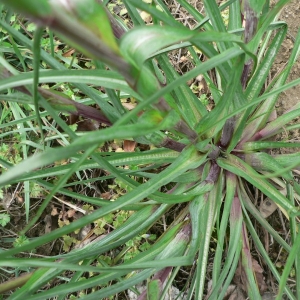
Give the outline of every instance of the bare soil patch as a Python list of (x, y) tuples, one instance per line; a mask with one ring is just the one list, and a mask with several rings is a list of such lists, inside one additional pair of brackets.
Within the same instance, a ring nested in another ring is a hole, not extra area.
[[(281, 50), (280, 54), (277, 58), (274, 66), (276, 70), (280, 70), (284, 66), (288, 60), (294, 45), (295, 38), (299, 29), (300, 21), (300, 2), (297, 0), (293, 0), (289, 5), (284, 8), (279, 19), (285, 21), (288, 25), (288, 34), (285, 40)], [(300, 86), (297, 86), (288, 90), (282, 94), (278, 102), (277, 108), (279, 115), (296, 104), (300, 102)], [(298, 62), (294, 66), (289, 76), (288, 81), (292, 81), (300, 77), (300, 61), (298, 58)]]

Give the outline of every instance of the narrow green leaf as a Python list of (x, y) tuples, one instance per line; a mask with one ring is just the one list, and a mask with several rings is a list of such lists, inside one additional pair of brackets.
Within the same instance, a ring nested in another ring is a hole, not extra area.
[(256, 141), (252, 142), (247, 142), (243, 144), (243, 150), (246, 151), (254, 151), (268, 149), (288, 148), (295, 148), (300, 147), (300, 143), (294, 142), (282, 142), (278, 141), (274, 142), (270, 141)]
[[(113, 202), (109, 205), (79, 219), (66, 226), (53, 231), (46, 236), (38, 238), (30, 243), (30, 245), (21, 246), (16, 249), (12, 249), (0, 254), (0, 258), (31, 249), (69, 233), (88, 224), (114, 210), (120, 209), (128, 204), (135, 203), (142, 200), (154, 192), (160, 187), (170, 182), (179, 175), (192, 168), (195, 168), (203, 162), (199, 161), (199, 156), (194, 147), (187, 147), (180, 155), (170, 166), (150, 180), (124, 195), (118, 199), (118, 201)], [(33, 164), (33, 161), (37, 161), (37, 157), (32, 159), (28, 159), (25, 163)], [(9, 175), (13, 177), (16, 176), (9, 171), (1, 176), (3, 177)], [(17, 166), (22, 168), (23, 162)], [(4, 183), (3, 178), (0, 183)], [(49, 156), (49, 152), (48, 155), (42, 154), (45, 156)]]
[(250, 299), (260, 299), (260, 293), (257, 284), (252, 261), (252, 256), (250, 252), (249, 240), (245, 223), (243, 223), (243, 226), (241, 234), (242, 246), (242, 250), (241, 254), (242, 258), (242, 268), (245, 273), (244, 272), (246, 279), (246, 288)]
[(49, 16), (50, 12), (51, 12), (51, 8), (49, 4), (49, 1), (45, 0), (39, 0), (38, 2), (34, 0), (2, 0), (7, 6), (12, 8), (17, 11), (24, 14), (36, 17), (42, 17)]
[(228, 30), (236, 30), (242, 28), (241, 11), (240, 1), (235, 1), (230, 5), (229, 10), (229, 19)]
[(179, 85), (199, 75), (200, 73), (205, 72), (217, 66), (221, 65), (227, 61), (244, 53), (239, 47), (235, 47), (227, 50), (220, 54), (215, 56), (211, 59), (196, 67), (192, 70), (181, 76), (165, 87), (161, 89), (151, 96), (146, 100), (142, 102), (135, 108), (117, 121), (115, 124), (116, 125), (126, 124), (131, 118), (137, 115), (141, 110), (149, 105), (154, 102), (165, 94), (171, 91)]
[(73, 164), (69, 171), (64, 174), (60, 179), (59, 181), (50, 192), (46, 197), (36, 213), (35, 213), (33, 218), (28, 223), (25, 227), (25, 228), (21, 230), (20, 234), (24, 234), (34, 226), (34, 225), (38, 220), (54, 196), (60, 188), (62, 188), (69, 178), (78, 170), (78, 166), (93, 152), (96, 150), (97, 146), (94, 146), (87, 149), (84, 154), (81, 155), (80, 159)]
[[(2, 260), (0, 258), (0, 266), (3, 267), (7, 267), (18, 268), (21, 264), (23, 268), (24, 267), (40, 267), (49, 268), (53, 267), (54, 260), (53, 258), (47, 261), (43, 261), (39, 259), (27, 258), (23, 259), (19, 258), (9, 259), (6, 258)], [(76, 264), (72, 264), (66, 263), (63, 261), (59, 262), (61, 263), (57, 263), (56, 268), (62, 270), (68, 269), (71, 270), (89, 272), (97, 272), (95, 273), (104, 272), (110, 272), (112, 268), (108, 267), (103, 267), (85, 266), (81, 266)], [(123, 268), (131, 268), (127, 266)]]
[(260, 43), (266, 31), (269, 26), (274, 20), (276, 16), (281, 10), (290, 0), (279, 0), (275, 5), (268, 13), (259, 23), (257, 32), (253, 38), (249, 43), (249, 48), (252, 52), (256, 53)]
[(273, 238), (278, 242), (280, 246), (288, 252), (290, 252), (291, 248), (288, 244), (279, 234), (268, 222), (261, 214), (260, 212), (247, 195), (243, 188), (241, 192), (241, 197), (243, 205), (243, 209), (245, 209), (260, 223), (262, 227), (266, 229)]
[[(115, 153), (106, 153), (98, 154), (100, 153), (93, 154), (97, 157), (102, 156), (107, 162), (113, 166), (122, 166), (124, 165), (133, 166), (141, 164), (149, 164), (155, 162), (159, 164), (164, 163), (170, 163), (174, 161), (180, 154), (177, 152), (161, 148), (162, 149), (154, 149), (150, 151), (127, 153), (123, 153), (119, 152)], [(67, 165), (56, 166), (43, 170), (39, 170), (33, 171), (28, 174), (24, 174), (21, 178), (21, 180), (29, 180), (41, 178), (45, 177), (60, 176), (68, 172), (71, 167), (68, 163)], [(99, 168), (99, 164), (94, 161), (89, 159), (82, 163), (78, 169), (78, 171), (89, 169), (94, 169)], [(75, 161), (80, 158), (77, 154), (71, 157), (73, 157)]]
[[(105, 101), (103, 99), (99, 92), (85, 84), (78, 83), (74, 85), (86, 95), (86, 96), (91, 98), (102, 109), (104, 113), (109, 119), (111, 121), (119, 119), (120, 115), (116, 113), (116, 110), (112, 109), (111, 105), (110, 105)], [(0, 26), (12, 35), (16, 40), (20, 41), (21, 44), (30, 49), (32, 48), (32, 41), (24, 35), (12, 27), (4, 21), (0, 19)], [(61, 70), (66, 70), (66, 67), (45, 51), (41, 49), (41, 59), (43, 60), (50, 66), (54, 69)]]
[[(219, 226), (218, 237), (218, 244), (217, 244), (213, 267), (213, 288), (215, 288), (220, 277), (221, 268), (222, 266), (221, 262), (222, 262), (224, 248), (225, 238), (227, 231), (226, 229), (228, 224), (230, 211), (232, 204), (233, 199), (236, 192), (237, 179), (235, 175), (229, 172), (226, 172), (226, 194), (224, 204), (224, 210), (222, 216), (221, 222)], [(222, 285), (222, 280), (221, 283)]]
[(281, 300), (284, 292), (284, 290), (287, 285), (287, 281), (291, 271), (293, 265), (295, 261), (296, 256), (299, 255), (300, 247), (300, 234), (298, 233), (294, 244), (289, 255), (285, 264), (283, 272), (280, 280), (278, 293), (276, 297), (276, 300)]
[(160, 291), (161, 287), (161, 283), (159, 279), (155, 279), (157, 280), (152, 280), (148, 283), (147, 288), (147, 300), (159, 300)]
[(294, 106), (287, 112), (265, 126), (262, 130), (255, 134), (253, 138), (255, 140), (258, 136), (259, 138), (260, 139), (265, 139), (269, 137), (273, 136), (278, 133), (279, 130), (287, 124), (293, 119), (299, 116), (300, 110), (300, 104), (297, 104)]
[(27, 279), (30, 279), (32, 275), (32, 273), (25, 273), (20, 276), (10, 280), (9, 282), (4, 282), (0, 284), (0, 294), (2, 294), (2, 295), (6, 292), (8, 292), (20, 287), (21, 286), (29, 280)]
[(208, 194), (206, 194), (195, 197), (195, 199), (190, 203), (189, 208), (190, 213), (192, 228), (192, 236), (191, 243), (189, 251), (189, 255), (193, 256), (196, 255), (197, 251), (199, 250), (199, 246), (202, 241), (203, 237), (203, 236), (198, 233), (201, 231), (201, 226), (203, 225), (199, 217), (201, 215), (201, 211), (205, 208), (208, 196)]
[[(253, 225), (247, 212), (243, 206), (243, 212), (245, 216), (245, 222), (253, 240), (264, 260), (267, 264), (270, 270), (278, 282), (280, 281), (281, 275), (277, 270), (277, 269), (270, 259), (270, 253), (269, 253), (265, 250), (265, 246), (261, 243), (260, 237), (258, 237), (257, 232)], [(273, 229), (273, 230), (276, 234), (275, 236), (274, 234), (275, 239), (288, 251), (291, 249), (281, 237), (280, 238), (278, 234), (269, 224), (269, 227), (266, 227), (268, 231), (272, 234), (272, 232), (268, 229)], [(255, 211), (256, 210), (252, 202), (248, 197), (245, 191), (243, 189), (242, 194), (242, 199), (247, 199), (247, 203), (254, 207)], [(296, 300), (296, 299), (289, 287), (285, 286), (285, 290), (286, 294), (290, 297), (290, 299)], [(279, 237), (279, 240), (276, 239), (276, 235)], [(251, 214), (252, 214), (252, 210), (250, 209)], [(265, 219), (261, 218), (263, 219), (266, 223)], [(279, 241), (281, 240), (282, 242)]]
[(42, 123), (39, 109), (38, 100), (38, 86), (39, 80), (40, 60), (40, 44), (41, 40), (44, 30), (40, 27), (38, 27), (35, 32), (34, 35), (34, 44), (33, 46), (34, 62), (33, 89), (33, 98), (35, 111), (36, 113), (37, 121), (40, 131), (42, 141), (43, 139), (44, 141), (44, 136), (42, 127)]
[(261, 13), (266, 1), (267, 0), (246, 0), (249, 1), (249, 4), (251, 8), (255, 11), (257, 15)]
[[(203, 1), (203, 5), (204, 3), (205, 10), (215, 31), (222, 33), (222, 32), (226, 32), (226, 28), (222, 17), (216, 1), (204, 0)], [(229, 40), (227, 41), (214, 40), (217, 44), (218, 42), (218, 49), (219, 47), (221, 51), (223, 51), (231, 47), (232, 47), (232, 42), (231, 44)]]
[[(244, 131), (243, 135), (242, 140), (248, 140), (250, 136), (252, 136), (258, 129), (262, 129), (268, 121), (269, 117), (276, 102), (280, 94), (279, 93), (271, 96), (266, 99), (262, 104), (255, 112), (253, 116), (252, 120), (247, 126)], [(299, 56), (300, 50), (300, 30), (298, 30), (297, 36), (294, 45), (294, 47), (290, 56), (287, 66), (282, 73), (272, 88), (275, 89), (282, 86), (286, 81), (291, 69), (294, 65)]]
[(204, 206), (201, 210), (199, 215), (200, 223), (200, 232), (198, 233), (200, 236), (198, 239), (199, 242), (198, 247), (199, 251), (198, 258), (198, 263), (196, 267), (196, 271), (195, 278), (196, 282), (195, 289), (195, 295), (196, 299), (203, 299), (204, 286), (206, 278), (207, 263), (208, 259), (209, 247), (212, 232), (215, 221), (216, 211), (221, 202), (221, 198), (220, 191), (222, 187), (222, 181), (220, 176), (218, 181), (208, 196)]
[[(208, 114), (207, 114), (201, 119), (196, 128), (198, 133), (203, 134), (201, 133), (209, 129), (210, 129), (212, 135), (219, 131), (223, 127), (224, 123), (221, 123), (215, 126), (216, 122), (220, 119), (225, 115), (228, 115), (230, 108), (231, 110), (233, 100), (233, 96), (236, 91), (240, 85), (240, 77), (242, 69), (244, 62), (244, 54), (235, 59), (234, 63), (234, 67), (231, 71), (230, 76), (230, 80), (229, 80), (224, 93), (221, 98), (219, 102), (213, 110)], [(226, 145), (223, 145), (226, 147), (231, 139), (231, 135), (228, 135)]]
[(25, 169), (28, 172), (46, 165), (69, 157), (73, 155), (78, 151), (80, 151), (85, 148), (99, 144), (108, 140), (130, 138), (138, 136), (142, 134), (147, 134), (152, 133), (155, 129), (160, 127), (149, 125), (145, 125), (143, 124), (137, 129), (136, 125), (121, 126), (122, 128), (113, 126), (113, 127), (101, 130), (101, 136), (98, 131), (92, 132), (78, 138), (71, 144), (63, 148), (53, 148), (46, 151), (44, 153), (38, 154), (17, 165), (16, 167), (6, 172), (0, 176), (0, 187), (6, 184), (15, 178), (23, 174)]
[[(281, 164), (269, 154), (264, 152), (258, 152), (253, 155), (251, 154), (245, 156), (245, 160), (249, 162), (249, 164), (259, 171), (266, 171), (271, 172), (271, 177), (279, 176), (275, 174), (280, 174), (286, 181), (291, 182), (293, 181), (293, 177), (290, 171), (293, 167), (293, 165), (287, 170), (283, 169), (283, 165)], [(294, 163), (295, 165), (295, 160)]]
[(183, 28), (183, 26), (180, 22), (176, 21), (174, 17), (172, 15), (169, 10), (164, 4), (164, 3), (160, 1), (160, 5), (159, 5), (162, 10), (157, 8), (154, 8), (153, 5), (145, 3), (144, 1), (136, 0), (128, 0), (123, 3), (130, 9), (130, 11), (135, 14), (130, 14), (133, 19), (135, 23), (135, 25), (144, 25), (144, 21), (142, 19), (139, 14), (139, 10), (148, 12), (150, 14), (165, 24), (179, 28)]
[[(143, 62), (151, 56), (157, 51), (165, 47), (184, 41), (189, 41), (193, 44), (193, 41), (202, 42), (230, 41), (236, 43), (250, 55), (256, 62), (256, 57), (247, 50), (247, 48), (238, 36), (222, 32), (215, 31), (205, 32), (196, 32), (183, 28), (177, 28), (166, 26), (160, 26), (154, 25), (150, 27), (137, 27), (124, 35), (121, 41), (120, 49), (124, 56), (135, 62), (138, 66), (142, 66)], [(140, 37), (139, 42), (136, 43), (137, 37)]]
[(85, 0), (84, 2), (80, 1), (76, 1), (76, 5), (72, 9), (72, 14), (75, 11), (78, 17), (79, 21), (83, 23), (83, 25), (87, 27), (98, 36), (112, 50), (117, 53), (119, 52), (119, 48), (116, 42), (107, 13), (103, 6), (101, 2), (93, 0)]
[(272, 39), (272, 43), (269, 46), (262, 61), (259, 65), (255, 73), (252, 77), (246, 88), (245, 93), (246, 98), (250, 102), (259, 95), (260, 90), (263, 86), (273, 64), (275, 57), (278, 53), (280, 47), (287, 32), (287, 26), (285, 26), (277, 32), (276, 36)]
[[(98, 241), (91, 243), (80, 249), (76, 249), (63, 256), (68, 263), (75, 263), (87, 258), (93, 258), (114, 248), (124, 244), (129, 240), (136, 236), (140, 232), (151, 226), (152, 223), (156, 221), (165, 213), (169, 206), (164, 205), (157, 208), (148, 206), (143, 208), (134, 214), (120, 227), (111, 232), (102, 239)], [(34, 274), (34, 278), (23, 287), (15, 293), (19, 298), (21, 300), (35, 292), (54, 277), (60, 274), (60, 270), (54, 268), (48, 269), (38, 269)], [(61, 293), (66, 293), (66, 289), (71, 292), (87, 288), (106, 283), (105, 278), (109, 277), (107, 280), (111, 280), (118, 277), (116, 273), (112, 272), (110, 276), (94, 276), (92, 282), (82, 282), (68, 283), (69, 286), (61, 285), (47, 291), (43, 291), (43, 296), (45, 299), (47, 292), (47, 296), (56, 296)], [(133, 258), (130, 262), (143, 261), (152, 259), (164, 249), (169, 239), (173, 239), (180, 228), (181, 224), (178, 225), (171, 228), (163, 234), (159, 240), (149, 249)], [(126, 270), (123, 274), (127, 274)]]
[(256, 179), (259, 174), (252, 168), (240, 159), (233, 155), (229, 154), (226, 159), (222, 158), (217, 158), (217, 162), (219, 166), (245, 179), (256, 187), (260, 190), (267, 196), (275, 202), (286, 210), (288, 214), (295, 215), (299, 215), (299, 210), (289, 202), (287, 198), (285, 197), (275, 188), (266, 180), (262, 178)]
[[(220, 288), (223, 288), (223, 294), (225, 294), (226, 290), (224, 287), (224, 283), (227, 277), (233, 263), (236, 257), (240, 255), (241, 246), (240, 248), (241, 241), (240, 237), (242, 230), (242, 223), (243, 219), (241, 205), (239, 197), (235, 196), (232, 200), (231, 204), (230, 213), (230, 237), (228, 249), (227, 254), (228, 252), (221, 274), (217, 277), (215, 282), (213, 282), (212, 291), (211, 296), (210, 294), (210, 299), (216, 299), (219, 294)], [(224, 242), (222, 240), (222, 245)]]
[[(59, 82), (63, 82), (84, 83), (88, 84), (101, 85), (105, 87), (123, 90), (123, 91), (128, 92), (134, 97), (139, 98), (139, 96), (135, 93), (133, 91), (124, 80), (122, 76), (115, 72), (110, 71), (96, 70), (41, 70), (39, 76), (39, 83)], [(14, 76), (4, 79), (0, 81), (0, 90), (5, 90), (10, 88), (14, 88), (18, 86), (24, 86), (33, 84), (33, 72), (28, 72)]]
[[(199, 100), (193, 93), (189, 87), (185, 83), (176, 87), (170, 96), (166, 95), (164, 96), (166, 100), (172, 108), (178, 110), (185, 121), (189, 124), (192, 129), (195, 125), (199, 121), (201, 117), (207, 113), (206, 109)], [(180, 76), (174, 69), (170, 62), (168, 57), (165, 53), (157, 57), (157, 59), (162, 69), (166, 76), (168, 84), (175, 80), (179, 78)]]

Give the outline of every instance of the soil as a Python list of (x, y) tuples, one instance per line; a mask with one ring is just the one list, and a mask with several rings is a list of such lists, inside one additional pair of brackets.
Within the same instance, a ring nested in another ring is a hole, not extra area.
[[(284, 66), (288, 59), (292, 51), (294, 44), (295, 38), (299, 29), (300, 19), (300, 4), (299, 0), (292, 0), (288, 6), (284, 8), (281, 14), (280, 20), (285, 21), (288, 25), (288, 33), (286, 38), (283, 44), (281, 51), (276, 60), (274, 66), (275, 70), (279, 70)], [(288, 90), (281, 95), (277, 106), (277, 111), (279, 115), (293, 106), (299, 102), (300, 98), (300, 87), (299, 85), (295, 87)], [(288, 81), (294, 80), (300, 77), (300, 62), (299, 58), (297, 62), (294, 66), (289, 76)]]
[[(275, 61), (273, 69), (274, 73), (280, 72), (284, 67), (290, 56), (293, 49), (296, 36), (299, 29), (300, 19), (300, 4), (299, 0), (292, 0), (290, 4), (283, 9), (280, 16), (279, 20), (285, 21), (288, 26), (288, 32), (286, 37), (281, 48), (280, 52)], [(287, 90), (281, 94), (277, 102), (276, 107), (277, 115), (281, 115), (285, 112), (290, 109), (295, 105), (299, 103), (300, 99), (300, 85), (299, 85)], [(296, 129), (288, 132), (283, 130), (282, 134), (278, 135), (277, 138), (279, 140), (290, 141), (299, 141), (300, 137), (300, 129)], [(287, 81), (288, 82), (292, 81), (300, 77), (300, 60), (299, 57), (297, 61), (291, 71)], [(292, 149), (280, 149), (280, 153), (290, 153)], [(290, 123), (292, 124), (299, 123), (299, 117)]]

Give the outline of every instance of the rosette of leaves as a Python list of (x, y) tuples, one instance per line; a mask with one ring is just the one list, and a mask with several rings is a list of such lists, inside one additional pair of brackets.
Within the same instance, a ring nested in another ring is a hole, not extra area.
[[(277, 118), (272, 118), (277, 100), (281, 92), (298, 84), (300, 80), (286, 83), (289, 73), (299, 54), (299, 33), (289, 60), (283, 70), (270, 81), (266, 82), (273, 63), (287, 32), (286, 23), (276, 21), (276, 16), (288, 1), (280, 0), (271, 9), (268, 1), (228, 1), (218, 8), (217, 1), (203, 0), (205, 14), (200, 13), (186, 1), (177, 1), (194, 19), (196, 25), (191, 30), (176, 21), (162, 0), (145, 3), (138, 0), (128, 0), (123, 2), (133, 26), (129, 29), (105, 8), (106, 1), (16, 1), (2, 1), (3, 13), (18, 12), (38, 24), (33, 40), (14, 29), (3, 14), (0, 27), (15, 41), (14, 50), (20, 59), (18, 45), (32, 50), (34, 70), (29, 73), (25, 68), (19, 73), (2, 57), (1, 82), (2, 99), (10, 103), (27, 103), (36, 109), (31, 122), (36, 118), (40, 129), (40, 144), (44, 143), (45, 147), (29, 146), (36, 147), (35, 154), (15, 166), (1, 158), (1, 164), (6, 170), (0, 177), (1, 186), (23, 181), (40, 185), (49, 191), (39, 210), (20, 234), (25, 234), (37, 221), (53, 196), (58, 193), (84, 201), (98, 208), (76, 221), (33, 240), (28, 244), (1, 252), (0, 259), (1, 266), (10, 267), (23, 266), (36, 268), (12, 295), (10, 299), (47, 299), (53, 297), (60, 299), (77, 292), (85, 299), (106, 299), (147, 280), (147, 289), (138, 299), (163, 299), (179, 271), (183, 266), (194, 266), (184, 288), (188, 299), (223, 299), (238, 267), (242, 270), (246, 294), (251, 299), (260, 299), (261, 295), (254, 266), (253, 249), (278, 283), (277, 300), (284, 294), (291, 299), (300, 298), (299, 259), (297, 255), (300, 244), (297, 220), (300, 189), (295, 177), (300, 161), (297, 149), (300, 144), (273, 139), (284, 130), (292, 130), (299, 125), (287, 126), (291, 121), (298, 117), (300, 110), (297, 105)], [(60, 256), (43, 259), (16, 258), (17, 253), (32, 250), (95, 221), (118, 210), (134, 211), (127, 221), (100, 240)], [(93, 184), (100, 180), (116, 179), (127, 187), (127, 192), (113, 201), (81, 195), (68, 190), (69, 180), (82, 171), (99, 168), (106, 171), (107, 176), (88, 180), (83, 184)], [(108, 252), (115, 253), (141, 232), (149, 231), (170, 209), (180, 205), (180, 209), (155, 243), (129, 261), (111, 258), (111, 264), (94, 265), (96, 258)], [(94, 69), (85, 70), (75, 66), (68, 70), (56, 59), (54, 50), (50, 54), (40, 48), (45, 26), (61, 39), (94, 61)], [(264, 219), (253, 202), (251, 193), (255, 190), (272, 200), (286, 217), (291, 229), (289, 243)], [(258, 222), (288, 255), (285, 267), (281, 273), (277, 270), (264, 247), (253, 224)], [(102, 129), (80, 134), (71, 130), (58, 113), (63, 110), (71, 114), (87, 117), (107, 125)], [(150, 145), (150, 150), (126, 153), (102, 152), (98, 150), (102, 145), (116, 139), (121, 140), (132, 139), (141, 145)], [(213, 107), (209, 112), (185, 83), (201, 74), (206, 82), (213, 101)], [(184, 48), (188, 49), (193, 68), (180, 76), (171, 64), (168, 52)], [(49, 114), (63, 133), (64, 147), (53, 147), (41, 133), (48, 133), (42, 119)], [(46, 90), (38, 84), (64, 82), (76, 88), (91, 106), (84, 105), (53, 89)], [(67, 270), (74, 271), (72, 278), (51, 286), (52, 281)], [(283, 147), (294, 148), (294, 154), (272, 154), (269, 150)], [(121, 103), (123, 98), (134, 98), (138, 104), (130, 111)], [(139, 11), (146, 11), (152, 18), (152, 25), (145, 26)], [(293, 291), (286, 282), (293, 267), (296, 283)], [(93, 276), (82, 281), (83, 272), (92, 272)], [(227, 9), (228, 25), (224, 23), (222, 12)], [(54, 176), (59, 178), (54, 185), (46, 179)], [(1, 285), (2, 291), (11, 287), (10, 281)], [(52, 163), (66, 159), (68, 163), (58, 166)], [(215, 240), (213, 257), (210, 250)], [(135, 167), (126, 170), (123, 165)], [(207, 276), (211, 280), (208, 288)]]

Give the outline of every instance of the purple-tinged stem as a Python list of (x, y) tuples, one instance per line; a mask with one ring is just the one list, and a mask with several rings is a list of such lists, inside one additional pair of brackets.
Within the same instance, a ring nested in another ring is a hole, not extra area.
[(171, 139), (172, 138), (167, 137), (158, 145), (160, 147), (164, 147), (170, 149), (171, 149), (178, 152), (182, 152), (183, 150), (186, 146), (185, 144), (181, 143)]
[(252, 65), (252, 61), (250, 59), (249, 61), (245, 63), (241, 78), (241, 83), (244, 90), (246, 87), (247, 82), (248, 78)]
[(218, 179), (220, 172), (221, 168), (219, 167), (215, 161), (212, 161), (210, 170), (208, 175), (205, 180), (205, 181), (215, 183)]
[[(248, 43), (252, 38), (256, 32), (258, 20), (257, 16), (254, 10), (250, 7), (249, 0), (244, 0), (244, 15), (246, 16), (245, 25), (244, 39), (245, 43)], [(246, 63), (245, 63), (241, 78), (241, 82), (244, 89), (245, 89), (248, 77), (251, 70), (252, 62), (252, 60), (250, 60)]]
[(182, 133), (188, 137), (192, 142), (196, 142), (197, 137), (197, 133), (188, 127), (188, 126), (184, 121), (180, 120), (175, 126), (175, 130)]
[[(177, 246), (181, 248), (180, 244), (183, 245), (187, 246), (191, 238), (192, 231), (192, 227), (190, 223), (186, 223), (183, 227), (177, 234), (173, 241), (175, 241)], [(166, 267), (155, 274), (153, 280), (158, 279), (160, 280), (161, 286), (161, 291), (163, 286), (169, 275), (172, 270), (172, 267)], [(147, 299), (147, 291), (145, 291), (139, 296), (138, 300), (143, 300)]]
[(226, 121), (222, 131), (221, 139), (220, 140), (220, 144), (221, 148), (227, 148), (230, 142), (233, 135), (234, 129), (235, 129), (236, 117), (234, 116), (226, 120)]
[[(77, 102), (69, 98), (62, 96), (51, 91), (39, 87), (38, 92), (54, 106), (59, 106), (61, 110), (76, 116), (81, 116), (92, 119), (100, 123), (108, 125), (113, 125), (108, 119), (102, 112), (97, 109)], [(13, 74), (3, 67), (0, 74), (2, 78), (7, 78), (12, 76)], [(31, 96), (31, 92), (24, 86), (15, 87), (15, 89), (23, 93)]]
[(44, 98), (49, 99), (51, 104), (58, 105), (56, 104), (70, 105), (75, 106), (76, 110), (75, 112), (73, 111), (67, 111), (71, 114), (81, 116), (92, 119), (100, 123), (102, 123), (110, 126), (112, 124), (104, 114), (96, 108), (82, 104), (65, 97), (56, 94), (50, 91), (45, 89), (39, 88), (38, 90), (39, 92)]
[(248, 43), (252, 38), (255, 35), (257, 27), (258, 20), (256, 12), (250, 7), (249, 0), (244, 0), (244, 5), (246, 18), (245, 27), (244, 39), (245, 43)]

